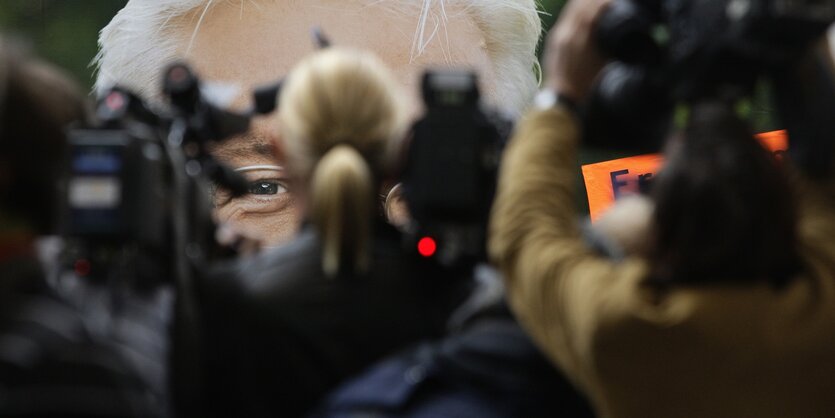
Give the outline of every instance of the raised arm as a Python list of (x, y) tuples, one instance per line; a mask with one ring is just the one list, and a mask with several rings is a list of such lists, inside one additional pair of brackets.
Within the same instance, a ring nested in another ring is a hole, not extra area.
[[(516, 315), (541, 348), (580, 386), (592, 385), (589, 364), (589, 354), (595, 330), (612, 313), (626, 309), (634, 290), (646, 273), (645, 262), (631, 259), (616, 264), (597, 256), (581, 240), (577, 222), (575, 185), (577, 152), (580, 135), (579, 121), (568, 108), (559, 105), (552, 109), (533, 112), (522, 122), (504, 157), (491, 225), (490, 255), (504, 274), (510, 301)], [(608, 0), (584, 0), (569, 3), (550, 39), (546, 60), (549, 88), (575, 99), (584, 99), (603, 62), (591, 46), (591, 27)]]

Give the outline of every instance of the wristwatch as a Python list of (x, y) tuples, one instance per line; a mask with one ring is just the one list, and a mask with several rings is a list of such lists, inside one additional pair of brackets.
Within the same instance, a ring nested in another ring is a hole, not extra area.
[(580, 115), (580, 108), (575, 100), (550, 88), (542, 88), (537, 94), (534, 99), (534, 108), (538, 110), (547, 110), (555, 108), (558, 105), (563, 105), (578, 116)]

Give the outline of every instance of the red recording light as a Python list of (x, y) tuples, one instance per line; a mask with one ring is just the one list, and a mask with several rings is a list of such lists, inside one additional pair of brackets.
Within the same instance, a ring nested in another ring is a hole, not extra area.
[(105, 100), (106, 105), (110, 110), (115, 111), (120, 109), (125, 106), (125, 97), (121, 93), (117, 92), (113, 92), (109, 94)]
[(92, 268), (91, 264), (88, 260), (84, 259), (78, 259), (74, 264), (74, 271), (78, 277), (83, 277), (88, 276), (91, 272)]
[(417, 246), (418, 251), (421, 256), (426, 257), (431, 257), (435, 254), (437, 249), (437, 245), (434, 239), (429, 237), (425, 237), (420, 239)]
[(172, 68), (169, 73), (169, 78), (171, 81), (179, 83), (186, 79), (188, 75), (186, 68), (180, 65)]

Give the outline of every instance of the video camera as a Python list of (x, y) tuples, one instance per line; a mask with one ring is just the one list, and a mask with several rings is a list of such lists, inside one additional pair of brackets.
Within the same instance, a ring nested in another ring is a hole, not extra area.
[(200, 408), (199, 392), (203, 379), (201, 368), (201, 308), (197, 298), (199, 285), (212, 261), (235, 254), (216, 243), (209, 182), (227, 190), (232, 197), (248, 192), (247, 182), (232, 170), (217, 162), (208, 152), (209, 145), (248, 131), (252, 115), (270, 113), (275, 109), (280, 83), (255, 91), (255, 109), (245, 113), (228, 112), (208, 98), (205, 87), (187, 65), (175, 64), (166, 69), (162, 91), (171, 106), (165, 111), (153, 110), (132, 93), (117, 87), (105, 93), (97, 108), (98, 126), (72, 130), (68, 135), (70, 146), (62, 221), (65, 244), (61, 277), (78, 278), (95, 286), (104, 286), (110, 315), (116, 318), (129, 297), (155, 294), (163, 286), (173, 291), (169, 382), (174, 406), (179, 415), (194, 416)]
[(403, 179), (404, 194), (414, 222), (407, 236), (407, 248), (423, 257), (437, 262), (444, 267), (469, 267), (485, 258), (487, 222), (496, 187), (496, 181), (501, 152), (513, 125), (496, 112), (482, 108), (476, 75), (470, 71), (427, 71), (422, 80), (422, 92), (426, 110), (425, 115), (413, 126), (413, 137), (409, 145)]
[(135, 95), (119, 87), (113, 88), (104, 95), (97, 108), (98, 126), (69, 131), (68, 137), (70, 145), (65, 202), (62, 219), (64, 233), (68, 243), (65, 260), (71, 271), (95, 281), (105, 281), (116, 276), (141, 288), (171, 281), (188, 270), (179, 263), (197, 266), (221, 252), (214, 242), (214, 227), (208, 195), (209, 181), (229, 190), (234, 197), (246, 193), (247, 183), (232, 170), (217, 162), (208, 152), (209, 144), (246, 132), (253, 113), (270, 113), (274, 108), (277, 89), (257, 92), (255, 110), (249, 114), (226, 111), (208, 99), (197, 76), (185, 64), (174, 64), (165, 71), (163, 92), (170, 104), (168, 112), (154, 111)]
[(707, 99), (738, 100), (752, 95), (757, 83), (764, 78), (772, 81), (788, 72), (804, 59), (813, 41), (820, 38), (835, 20), (835, 2), (827, 0), (618, 0), (600, 18), (596, 35), (601, 49), (616, 60), (604, 70), (599, 84), (586, 110), (587, 141), (597, 145), (628, 147), (640, 151), (656, 150), (669, 129), (676, 105)]
[[(104, 280), (106, 272), (118, 256), (118, 250), (130, 242), (138, 253), (153, 254), (155, 259), (165, 259), (168, 255), (165, 243), (169, 242), (170, 232), (165, 223), (167, 210), (171, 209), (169, 182), (171, 174), (165, 159), (166, 148), (161, 140), (160, 118), (149, 110), (133, 95), (120, 89), (113, 89), (98, 106), (97, 113), (103, 124), (95, 129), (76, 129), (69, 132), (70, 155), (63, 215), (64, 234), (68, 239), (68, 258), (76, 275)], [(169, 272), (158, 263), (135, 263), (143, 269), (152, 268), (154, 272), (142, 271), (142, 277), (163, 277)]]

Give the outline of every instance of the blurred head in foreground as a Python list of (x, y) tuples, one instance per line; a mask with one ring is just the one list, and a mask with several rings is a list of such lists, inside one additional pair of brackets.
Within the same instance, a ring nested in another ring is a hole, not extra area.
[(6, 39), (0, 37), (0, 129), (0, 207), (0, 230), (25, 230), (35, 234), (48, 234), (54, 232), (54, 224), (57, 218), (58, 198), (57, 186), (67, 147), (64, 130), (70, 123), (83, 119), (86, 111), (84, 97), (70, 80), (53, 68), (26, 55), (22, 50)]
[(337, 49), (331, 49), (314, 55), (302, 61), (289, 76), (280, 99), (279, 119), (281, 147), (286, 150), (287, 171), (298, 186), (290, 192), (298, 205), (317, 230), (322, 241), (324, 271), (332, 276), (342, 269), (362, 270), (368, 267), (371, 227), (378, 214), (376, 200), (383, 178), (387, 177), (392, 161), (407, 128), (407, 109), (399, 87), (385, 65), (370, 53)]
[(786, 174), (778, 162), (756, 139), (747, 124), (737, 116), (732, 105), (718, 102), (707, 102), (691, 106), (688, 127), (668, 142), (665, 166), (653, 187), (652, 198), (655, 203), (651, 234), (653, 238), (649, 254), (654, 266), (654, 279), (663, 283), (672, 281), (688, 283), (733, 281), (746, 278), (781, 284), (795, 272), (797, 256), (795, 247), (796, 227), (796, 214)]

